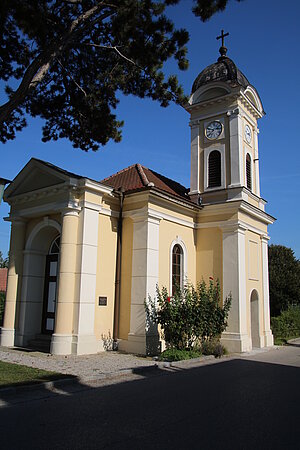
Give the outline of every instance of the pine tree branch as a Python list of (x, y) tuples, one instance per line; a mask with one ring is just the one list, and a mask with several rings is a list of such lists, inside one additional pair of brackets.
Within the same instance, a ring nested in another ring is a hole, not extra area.
[(72, 76), (68, 70), (64, 67), (60, 60), (58, 60), (58, 62), (59, 64), (66, 73), (78, 88), (82, 91), (85, 96), (86, 97), (87, 97), (87, 93), (86, 92), (76, 81)]
[[(12, 95), (8, 102), (1, 106), (0, 107), (0, 124), (7, 120), (12, 112), (24, 101), (26, 97), (44, 78), (48, 72), (54, 60), (65, 51), (67, 47), (79, 37), (86, 27), (91, 26), (97, 21), (102, 21), (109, 17), (116, 12), (113, 9), (116, 5), (106, 3), (101, 1), (91, 9), (83, 13), (71, 23), (69, 29), (60, 40), (58, 44), (54, 43), (47, 51), (43, 52), (34, 59), (28, 67), (18, 88)], [(111, 8), (98, 17), (96, 14), (104, 8)], [(89, 20), (94, 16), (96, 16), (94, 21), (89, 24)]]
[(117, 46), (104, 45), (91, 43), (86, 43), (85, 45), (96, 47), (104, 48), (114, 50), (124, 59), (134, 65), (138, 67), (139, 69), (144, 70), (142, 67), (138, 66), (139, 65), (132, 60), (128, 58), (123, 54), (120, 52)]

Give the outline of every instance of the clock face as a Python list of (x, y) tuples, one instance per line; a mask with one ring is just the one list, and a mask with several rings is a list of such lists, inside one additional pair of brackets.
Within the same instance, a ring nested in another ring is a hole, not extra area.
[(245, 127), (245, 138), (248, 143), (250, 143), (251, 142), (251, 138), (252, 136), (250, 127), (247, 124)]
[(212, 140), (217, 138), (221, 135), (223, 127), (221, 122), (217, 121), (213, 121), (207, 125), (205, 132), (207, 138)]

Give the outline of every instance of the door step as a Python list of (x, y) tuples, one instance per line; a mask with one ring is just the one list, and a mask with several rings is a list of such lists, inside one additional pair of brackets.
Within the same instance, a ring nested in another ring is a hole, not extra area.
[(48, 353), (50, 352), (51, 335), (47, 335), (39, 334), (40, 335), (36, 335), (36, 337), (28, 342), (28, 347), (37, 351)]

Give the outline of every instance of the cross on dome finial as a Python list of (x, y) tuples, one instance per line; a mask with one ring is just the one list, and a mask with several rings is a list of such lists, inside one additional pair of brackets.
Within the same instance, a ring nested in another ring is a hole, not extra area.
[(227, 36), (229, 36), (229, 32), (225, 33), (224, 32), (223, 28), (221, 31), (221, 35), (216, 38), (217, 40), (222, 39), (222, 43), (220, 48), (219, 50), (221, 57), (226, 57), (227, 49), (224, 44), (224, 38)]

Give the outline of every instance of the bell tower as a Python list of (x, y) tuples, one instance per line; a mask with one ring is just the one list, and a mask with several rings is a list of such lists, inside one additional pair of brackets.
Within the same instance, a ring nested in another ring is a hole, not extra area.
[(195, 79), (189, 101), (185, 107), (190, 115), (191, 139), (191, 166), (190, 199), (204, 207), (199, 211), (196, 225), (197, 233), (197, 281), (213, 276), (220, 281), (223, 300), (231, 293), (232, 300), (227, 329), (222, 335), (222, 342), (229, 351), (240, 352), (247, 351), (254, 347), (265, 347), (273, 344), (273, 337), (270, 328), (268, 274), (268, 238), (267, 226), (276, 220), (265, 212), (265, 203), (260, 194), (258, 139), (258, 130), (257, 121), (265, 115), (258, 92), (227, 54), (224, 39), (228, 34), (223, 31), (216, 39), (221, 39), (220, 55), (215, 63), (208, 66)]
[(257, 91), (227, 55), (227, 49), (224, 44), (224, 38), (230, 34), (223, 31), (216, 39), (222, 39), (222, 44), (219, 50), (220, 54), (217, 62), (207, 67), (198, 75), (193, 84), (192, 91), (186, 110), (190, 113), (191, 141), (191, 171), (190, 196), (195, 200), (200, 197), (202, 203), (226, 202), (236, 199), (255, 201), (258, 207), (263, 209), (264, 203), (260, 197), (259, 165), (258, 148), (258, 133), (257, 120), (264, 116), (263, 106)]

